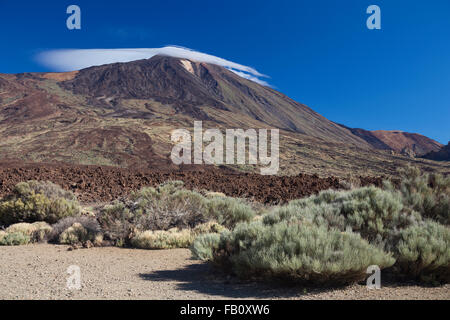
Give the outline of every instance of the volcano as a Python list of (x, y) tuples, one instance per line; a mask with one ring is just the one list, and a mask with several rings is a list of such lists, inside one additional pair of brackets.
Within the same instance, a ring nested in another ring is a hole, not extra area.
[[(203, 128), (276, 128), (280, 129), (280, 162), (282, 174), (313, 173), (321, 175), (373, 174), (392, 173), (398, 165), (416, 160), (397, 154), (393, 156), (390, 151), (400, 149), (405, 142), (394, 143), (376, 132), (369, 140), (368, 134), (334, 123), (302, 104), (271, 88), (246, 79), (223, 67), (202, 62), (159, 55), (149, 59), (91, 67), (78, 71), (63, 73), (42, 73), (0, 74), (0, 159), (16, 159), (35, 162), (59, 162), (126, 167), (159, 168), (174, 168), (169, 157), (173, 143), (170, 138), (171, 130), (183, 128), (191, 129), (195, 120), (203, 120)], [(416, 148), (424, 153), (440, 149), (439, 143), (427, 138), (415, 140)], [(420, 160), (422, 165), (435, 169), (443, 165), (427, 160)], [(236, 169), (247, 171), (254, 168), (244, 166)]]

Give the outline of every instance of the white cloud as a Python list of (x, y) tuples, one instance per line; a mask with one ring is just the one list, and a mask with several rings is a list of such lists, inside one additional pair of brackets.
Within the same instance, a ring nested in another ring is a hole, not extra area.
[(265, 86), (271, 86), (265, 81), (260, 79), (256, 76), (251, 74), (236, 70), (235, 70), (231, 68), (226, 68), (241, 77), (252, 81), (262, 85)]
[(66, 49), (46, 51), (39, 54), (37, 57), (37, 61), (55, 71), (71, 71), (78, 70), (89, 67), (119, 62), (126, 62), (144, 59), (148, 59), (156, 55), (164, 55), (178, 58), (182, 58), (202, 62), (218, 65), (226, 68), (240, 76), (263, 85), (269, 86), (266, 82), (258, 78), (263, 77), (267, 77), (253, 68), (230, 61), (211, 55), (185, 48), (176, 46), (168, 46), (160, 48), (113, 49)]

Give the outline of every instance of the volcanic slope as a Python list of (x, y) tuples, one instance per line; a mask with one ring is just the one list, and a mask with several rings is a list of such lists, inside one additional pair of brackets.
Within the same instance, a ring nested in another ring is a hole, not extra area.
[[(280, 128), (280, 174), (316, 173), (322, 176), (344, 176), (350, 174), (376, 175), (393, 173), (398, 166), (413, 162), (430, 170), (448, 171), (448, 166), (424, 159), (410, 159), (381, 150), (377, 150), (366, 140), (354, 134), (350, 130), (332, 122), (305, 106), (272, 89), (243, 78), (231, 71), (216, 65), (164, 56), (156, 56), (150, 59), (92, 67), (71, 73), (48, 73), (0, 74), (0, 159), (13, 159), (38, 162), (55, 162), (140, 168), (174, 168), (169, 156), (173, 145), (170, 139), (172, 130), (182, 128), (192, 130), (194, 120), (203, 120), (203, 128)], [(255, 171), (255, 166), (243, 165), (233, 167), (240, 171)]]

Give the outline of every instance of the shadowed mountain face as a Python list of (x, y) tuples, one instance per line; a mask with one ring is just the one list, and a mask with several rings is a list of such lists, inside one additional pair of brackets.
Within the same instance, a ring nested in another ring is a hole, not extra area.
[[(389, 140), (372, 133), (369, 140), (368, 135), (342, 126), (330, 121), (307, 107), (270, 88), (245, 79), (226, 69), (215, 65), (168, 57), (156, 56), (151, 59), (92, 67), (78, 71), (65, 73), (54, 73), (0, 74), (0, 159), (6, 158), (42, 162), (59, 161), (80, 164), (89, 164), (141, 168), (175, 168), (170, 159), (173, 144), (170, 138), (172, 130), (186, 128), (191, 130), (195, 120), (203, 120), (203, 128), (231, 128), (280, 128), (280, 174), (316, 173), (322, 176), (330, 175), (343, 176), (350, 174), (372, 175), (383, 173), (392, 173), (398, 166), (415, 160), (386, 152), (398, 147)], [(431, 170), (442, 170), (442, 164), (420, 159), (419, 165), (426, 166)], [(251, 166), (240, 166), (238, 170), (251, 171), (257, 169)]]
[(439, 150), (430, 152), (424, 155), (423, 158), (438, 161), (450, 161), (450, 142), (445, 146), (444, 146)]
[(203, 120), (214, 120), (214, 117), (208, 116), (202, 107), (213, 107), (217, 109), (245, 115), (257, 120), (268, 126), (305, 134), (326, 140), (352, 143), (361, 147), (369, 147), (365, 141), (355, 136), (348, 130), (337, 125), (318, 114), (306, 106), (298, 103), (278, 92), (245, 79), (222, 67), (169, 57), (156, 56), (148, 60), (143, 60), (126, 63), (119, 63), (90, 68), (80, 71), (73, 80), (61, 82), (61, 86), (76, 93), (91, 97), (103, 104), (118, 105), (118, 99), (152, 99), (163, 104), (168, 104), (173, 106), (177, 112)]

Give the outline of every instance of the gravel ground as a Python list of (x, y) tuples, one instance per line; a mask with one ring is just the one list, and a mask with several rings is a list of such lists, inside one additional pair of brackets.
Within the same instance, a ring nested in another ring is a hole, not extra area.
[[(450, 300), (450, 285), (439, 287), (424, 287), (413, 284), (385, 284), (380, 290), (370, 290), (362, 285), (356, 285), (342, 289), (329, 290), (277, 287), (253, 283), (245, 283), (216, 274), (208, 265), (191, 259), (189, 250), (181, 249), (156, 251), (114, 248), (94, 248), (69, 251), (67, 246), (60, 246), (44, 244), (14, 247), (0, 247), (0, 299), (248, 299), (441, 299)], [(72, 265), (80, 266), (81, 273), (81, 290), (69, 290), (66, 286), (68, 276), (67, 268)]]

